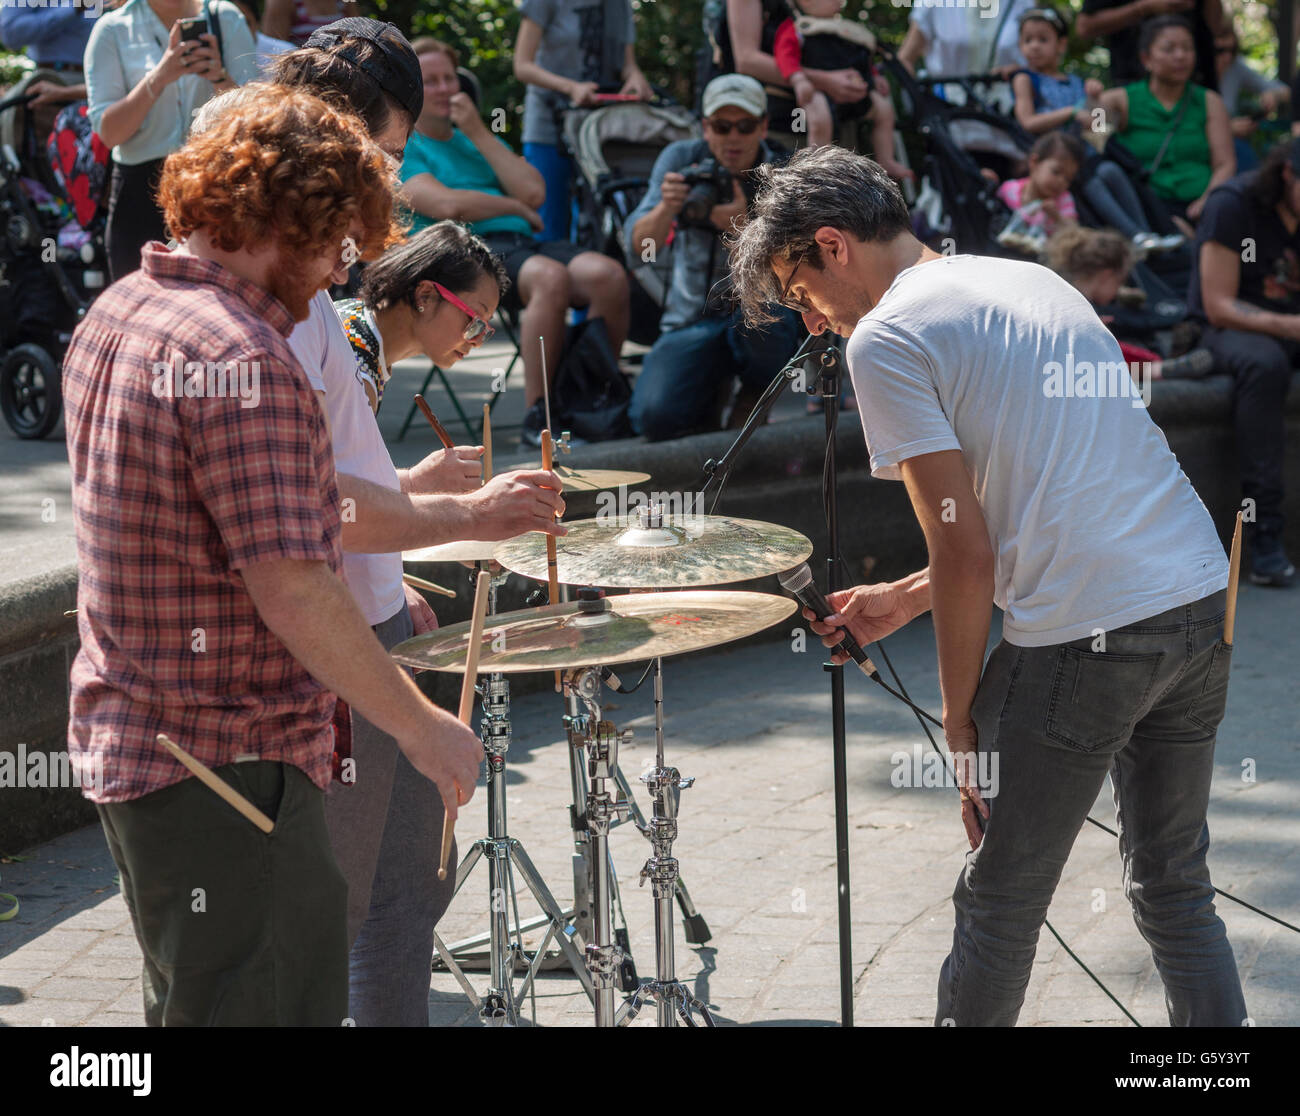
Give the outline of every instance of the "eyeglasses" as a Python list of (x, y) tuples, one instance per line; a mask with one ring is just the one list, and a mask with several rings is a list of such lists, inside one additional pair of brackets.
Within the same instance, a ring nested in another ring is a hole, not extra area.
[(810, 249), (806, 247), (800, 254), (792, 270), (783, 287), (777, 300), (778, 305), (802, 314), (807, 312), (809, 308), (801, 299), (798, 303), (788, 298), (788, 294), (796, 274)]
[(485, 319), (480, 316), (448, 289), (435, 282), (434, 287), (445, 300), (468, 316), (470, 320), (465, 329), (463, 335), (464, 339), (471, 341), (481, 338), (483, 343), (487, 342), (495, 332)]
[(742, 135), (748, 136), (754, 133), (763, 123), (763, 119), (749, 119), (734, 121), (706, 119), (704, 122), (712, 131), (721, 136), (728, 136), (734, 127)]

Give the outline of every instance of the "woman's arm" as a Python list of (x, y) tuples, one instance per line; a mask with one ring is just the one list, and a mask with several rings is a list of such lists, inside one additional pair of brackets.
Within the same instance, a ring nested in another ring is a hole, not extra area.
[(1015, 95), (1014, 114), (1018, 122), (1028, 131), (1035, 134), (1051, 131), (1065, 126), (1076, 116), (1078, 110), (1069, 106), (1059, 109), (1040, 112), (1035, 110), (1032, 80), (1027, 73), (1021, 72), (1013, 77), (1012, 88)]
[(917, 67), (928, 48), (928, 42), (924, 33), (914, 22), (909, 22), (908, 29), (904, 40), (897, 53), (897, 58), (911, 74), (915, 75)]
[(1104, 91), (1099, 98), (1101, 106), (1108, 121), (1113, 127), (1113, 132), (1120, 133), (1126, 130), (1128, 122), (1127, 117), (1128, 104), (1126, 88), (1117, 88)]
[(624, 95), (634, 95), (643, 100), (653, 99), (654, 93), (650, 83), (641, 70), (635, 59), (635, 44), (630, 42), (625, 45), (624, 61), (620, 76), (623, 82), (620, 93)]
[(289, 42), (292, 23), (293, 0), (266, 0), (265, 11), (260, 23), (261, 29), (268, 36)]
[(571, 99), (578, 83), (541, 67), (535, 60), (543, 30), (541, 26), (525, 16), (521, 21), (514, 52), (513, 73), (516, 80), (549, 89)]
[(764, 83), (782, 86), (786, 85), (773, 56), (760, 50), (762, 25), (762, 6), (760, 0), (726, 0), (727, 20), (736, 72), (751, 76)]
[(452, 96), (450, 107), (451, 120), (472, 142), (491, 167), (504, 193), (518, 200), (531, 209), (538, 209), (545, 201), (545, 182), (541, 174), (521, 156), (516, 155), (489, 130), (471, 99), (464, 92)]
[(1187, 207), (1187, 215), (1194, 220), (1200, 216), (1209, 195), (1215, 188), (1233, 177), (1236, 173), (1236, 159), (1229, 118), (1221, 97), (1217, 93), (1206, 91), (1206, 134), (1210, 152), (1211, 176), (1204, 193)]
[(92, 33), (86, 52), (86, 77), (90, 101), (89, 113), (93, 129), (107, 146), (116, 147), (130, 139), (141, 127), (163, 89), (184, 74), (205, 71), (215, 54), (210, 49), (194, 47), (194, 55), (188, 55), (181, 49), (179, 21), (172, 25), (167, 47), (158, 63), (131, 88), (127, 89), (127, 79), (114, 27), (103, 23)]
[(527, 207), (515, 198), (488, 194), (481, 191), (449, 188), (441, 184), (432, 174), (425, 172), (413, 176), (402, 183), (398, 197), (410, 209), (433, 220), (451, 219), (470, 223), (501, 216), (522, 216), (540, 230), (541, 222), (535, 210)]

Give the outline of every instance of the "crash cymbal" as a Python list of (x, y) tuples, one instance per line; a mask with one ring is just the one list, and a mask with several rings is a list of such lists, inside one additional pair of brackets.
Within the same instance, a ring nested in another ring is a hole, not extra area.
[[(606, 517), (565, 523), (569, 533), (557, 539), (558, 579), (561, 583), (630, 588), (657, 588), (716, 585), (746, 580), (787, 570), (807, 559), (813, 550), (810, 540), (795, 530), (763, 522), (717, 516), (667, 514), (656, 518), (652, 509), (641, 507), (633, 517)], [(538, 580), (547, 580), (545, 537), (537, 532), (498, 544), (493, 557), (508, 569)]]
[[(586, 469), (557, 463), (553, 470), (563, 478), (565, 490), (571, 492), (601, 491), (642, 483), (650, 479), (650, 475), (645, 472), (602, 469)], [(511, 468), (533, 470), (542, 468), (541, 462), (531, 462)]]
[[(689, 591), (622, 595), (559, 604), (489, 616), (482, 640), (478, 669), (480, 673), (542, 671), (596, 665), (607, 665), (673, 655), (722, 644), (759, 632), (791, 615), (796, 602), (773, 594), (718, 591)], [(421, 635), (395, 646), (390, 653), (400, 663), (419, 668), (456, 673), (464, 673), (470, 623), (464, 622)]]
[(450, 543), (403, 552), (402, 559), (404, 564), (423, 562), (470, 562), (490, 560), (496, 547), (501, 546), (501, 541), (458, 540)]

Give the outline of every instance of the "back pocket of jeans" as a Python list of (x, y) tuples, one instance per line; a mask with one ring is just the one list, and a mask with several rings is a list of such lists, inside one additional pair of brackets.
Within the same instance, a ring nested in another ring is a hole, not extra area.
[(1219, 640), (1214, 647), (1201, 691), (1189, 707), (1186, 714), (1188, 720), (1209, 732), (1215, 732), (1224, 715), (1230, 672), (1232, 646)]
[(1067, 645), (1060, 649), (1048, 710), (1047, 735), (1053, 740), (1080, 751), (1089, 752), (1110, 748), (1128, 738), (1149, 696), (1163, 653), (1117, 654), (1099, 653)]

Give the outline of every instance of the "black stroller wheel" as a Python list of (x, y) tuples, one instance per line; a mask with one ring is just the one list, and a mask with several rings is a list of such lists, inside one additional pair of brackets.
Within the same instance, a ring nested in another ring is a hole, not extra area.
[(0, 364), (0, 411), (16, 435), (22, 439), (38, 439), (46, 437), (57, 425), (62, 409), (62, 398), (59, 366), (49, 352), (38, 344), (21, 344), (6, 354)]

